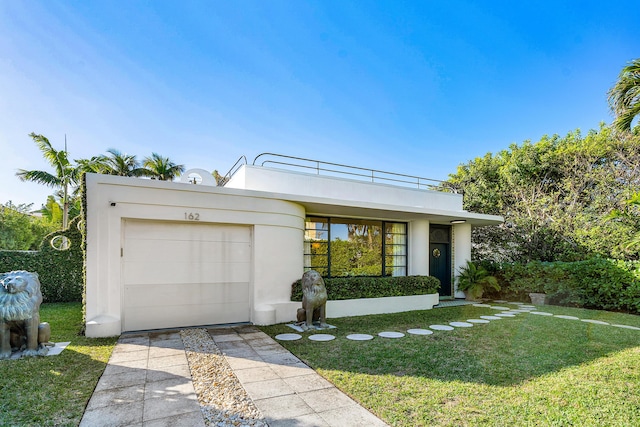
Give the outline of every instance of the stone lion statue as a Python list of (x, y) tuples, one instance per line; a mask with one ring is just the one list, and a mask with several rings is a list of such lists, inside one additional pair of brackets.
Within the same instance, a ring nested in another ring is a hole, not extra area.
[(302, 284), (303, 297), (302, 302), (302, 308), (297, 309), (297, 319), (305, 331), (314, 327), (313, 322), (318, 321), (321, 329), (329, 326), (326, 323), (326, 313), (327, 291), (323, 280), (320, 274), (314, 270), (310, 270), (305, 272), (301, 280)]
[(11, 355), (12, 349), (19, 350), (24, 349), (23, 356), (30, 356), (45, 355), (48, 351), (47, 345), (50, 338), (50, 328), (48, 323), (40, 323), (39, 308), (43, 301), (38, 274), (26, 271), (14, 271), (0, 274), (0, 359), (8, 359)]

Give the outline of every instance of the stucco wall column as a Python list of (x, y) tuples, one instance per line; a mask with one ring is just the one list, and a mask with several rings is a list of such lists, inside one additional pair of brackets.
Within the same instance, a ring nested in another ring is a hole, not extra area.
[[(274, 303), (284, 303), (290, 301), (291, 293), (291, 284), (302, 276), (303, 266), (304, 217), (300, 217), (299, 228), (257, 225), (254, 228), (254, 248), (253, 299), (252, 322), (262, 325), (273, 324), (277, 322), (277, 313)], [(291, 310), (289, 320), (295, 319), (295, 310)]]
[(417, 220), (409, 223), (409, 256), (408, 275), (429, 275), (429, 230), (430, 224), (428, 220)]
[[(453, 226), (454, 240), (455, 238), (454, 249), (454, 269), (453, 276), (457, 277), (459, 269), (465, 265), (468, 260), (471, 260), (471, 225), (467, 223), (463, 224), (457, 224)], [(456, 290), (455, 295), (456, 298), (465, 298), (464, 292), (460, 291), (457, 291), (457, 278), (454, 285)]]

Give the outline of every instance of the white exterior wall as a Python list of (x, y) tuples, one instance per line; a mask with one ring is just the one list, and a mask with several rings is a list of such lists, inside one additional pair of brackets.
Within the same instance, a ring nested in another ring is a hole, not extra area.
[(252, 297), (251, 321), (259, 320), (261, 313), (254, 308), (275, 299), (289, 300), (290, 296), (290, 284), (302, 276), (303, 253), (302, 248), (305, 212), (301, 206), (289, 202), (260, 197), (222, 188), (89, 174), (87, 178), (87, 256), (86, 335), (92, 337), (119, 335), (122, 331), (123, 289), (122, 285), (121, 244), (123, 237), (123, 219), (130, 219), (185, 222), (185, 213), (197, 213), (200, 217), (198, 223), (233, 224), (247, 225), (253, 227), (253, 267), (251, 288)]
[(409, 242), (408, 249), (409, 253), (408, 264), (408, 275), (429, 275), (429, 234), (430, 224), (428, 220), (416, 220), (409, 223), (409, 232), (408, 236)]
[(465, 298), (464, 292), (457, 290), (457, 278), (458, 272), (461, 267), (465, 266), (467, 261), (471, 259), (471, 224), (457, 224), (452, 227), (454, 239), (453, 254), (453, 271), (452, 273), (455, 279), (454, 286), (454, 296), (457, 298)]
[(398, 206), (410, 206), (416, 208), (426, 208), (443, 211), (463, 211), (463, 199), (461, 194), (422, 190), (377, 183), (371, 183), (329, 176), (315, 175), (265, 167), (243, 165), (231, 178), (225, 187), (245, 189), (292, 195), (311, 196), (339, 200), (347, 200), (353, 202), (380, 203)]
[[(251, 231), (250, 313), (249, 321), (265, 325), (293, 320), (299, 304), (290, 301), (290, 285), (303, 275), (304, 222), (307, 214), (400, 221), (408, 223), (408, 275), (429, 275), (429, 233), (431, 224), (449, 224), (452, 219), (464, 219), (468, 223), (453, 226), (454, 239), (452, 248), (453, 274), (471, 257), (471, 225), (487, 225), (500, 223), (503, 218), (462, 211), (462, 195), (406, 188), (244, 165), (225, 187), (208, 186), (91, 174), (87, 174), (87, 249), (86, 334), (90, 337), (119, 335), (123, 330), (123, 274), (121, 252), (125, 231), (123, 225), (127, 219), (184, 223), (189, 223), (188, 214), (197, 214), (199, 224), (231, 224), (249, 227)], [(330, 302), (328, 317), (337, 317), (337, 313), (356, 314), (402, 311), (406, 309), (431, 308), (432, 302), (414, 298), (390, 300), (384, 298), (374, 301)]]

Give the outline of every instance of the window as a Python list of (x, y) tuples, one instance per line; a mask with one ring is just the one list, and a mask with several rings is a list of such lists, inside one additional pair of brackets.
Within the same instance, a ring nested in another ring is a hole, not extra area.
[(304, 249), (304, 265), (305, 271), (311, 269), (317, 270), (323, 277), (364, 276), (403, 276), (407, 274), (407, 225), (402, 223), (368, 220), (333, 218), (309, 217), (306, 222)]

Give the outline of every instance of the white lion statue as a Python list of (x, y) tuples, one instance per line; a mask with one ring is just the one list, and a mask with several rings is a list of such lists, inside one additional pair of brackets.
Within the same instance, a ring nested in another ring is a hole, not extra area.
[(43, 299), (37, 273), (20, 270), (0, 274), (0, 359), (6, 359), (10, 357), (13, 350), (24, 350), (22, 356), (31, 356), (46, 355), (48, 351), (47, 345), (50, 337), (50, 328), (48, 323), (40, 323), (39, 309)]

